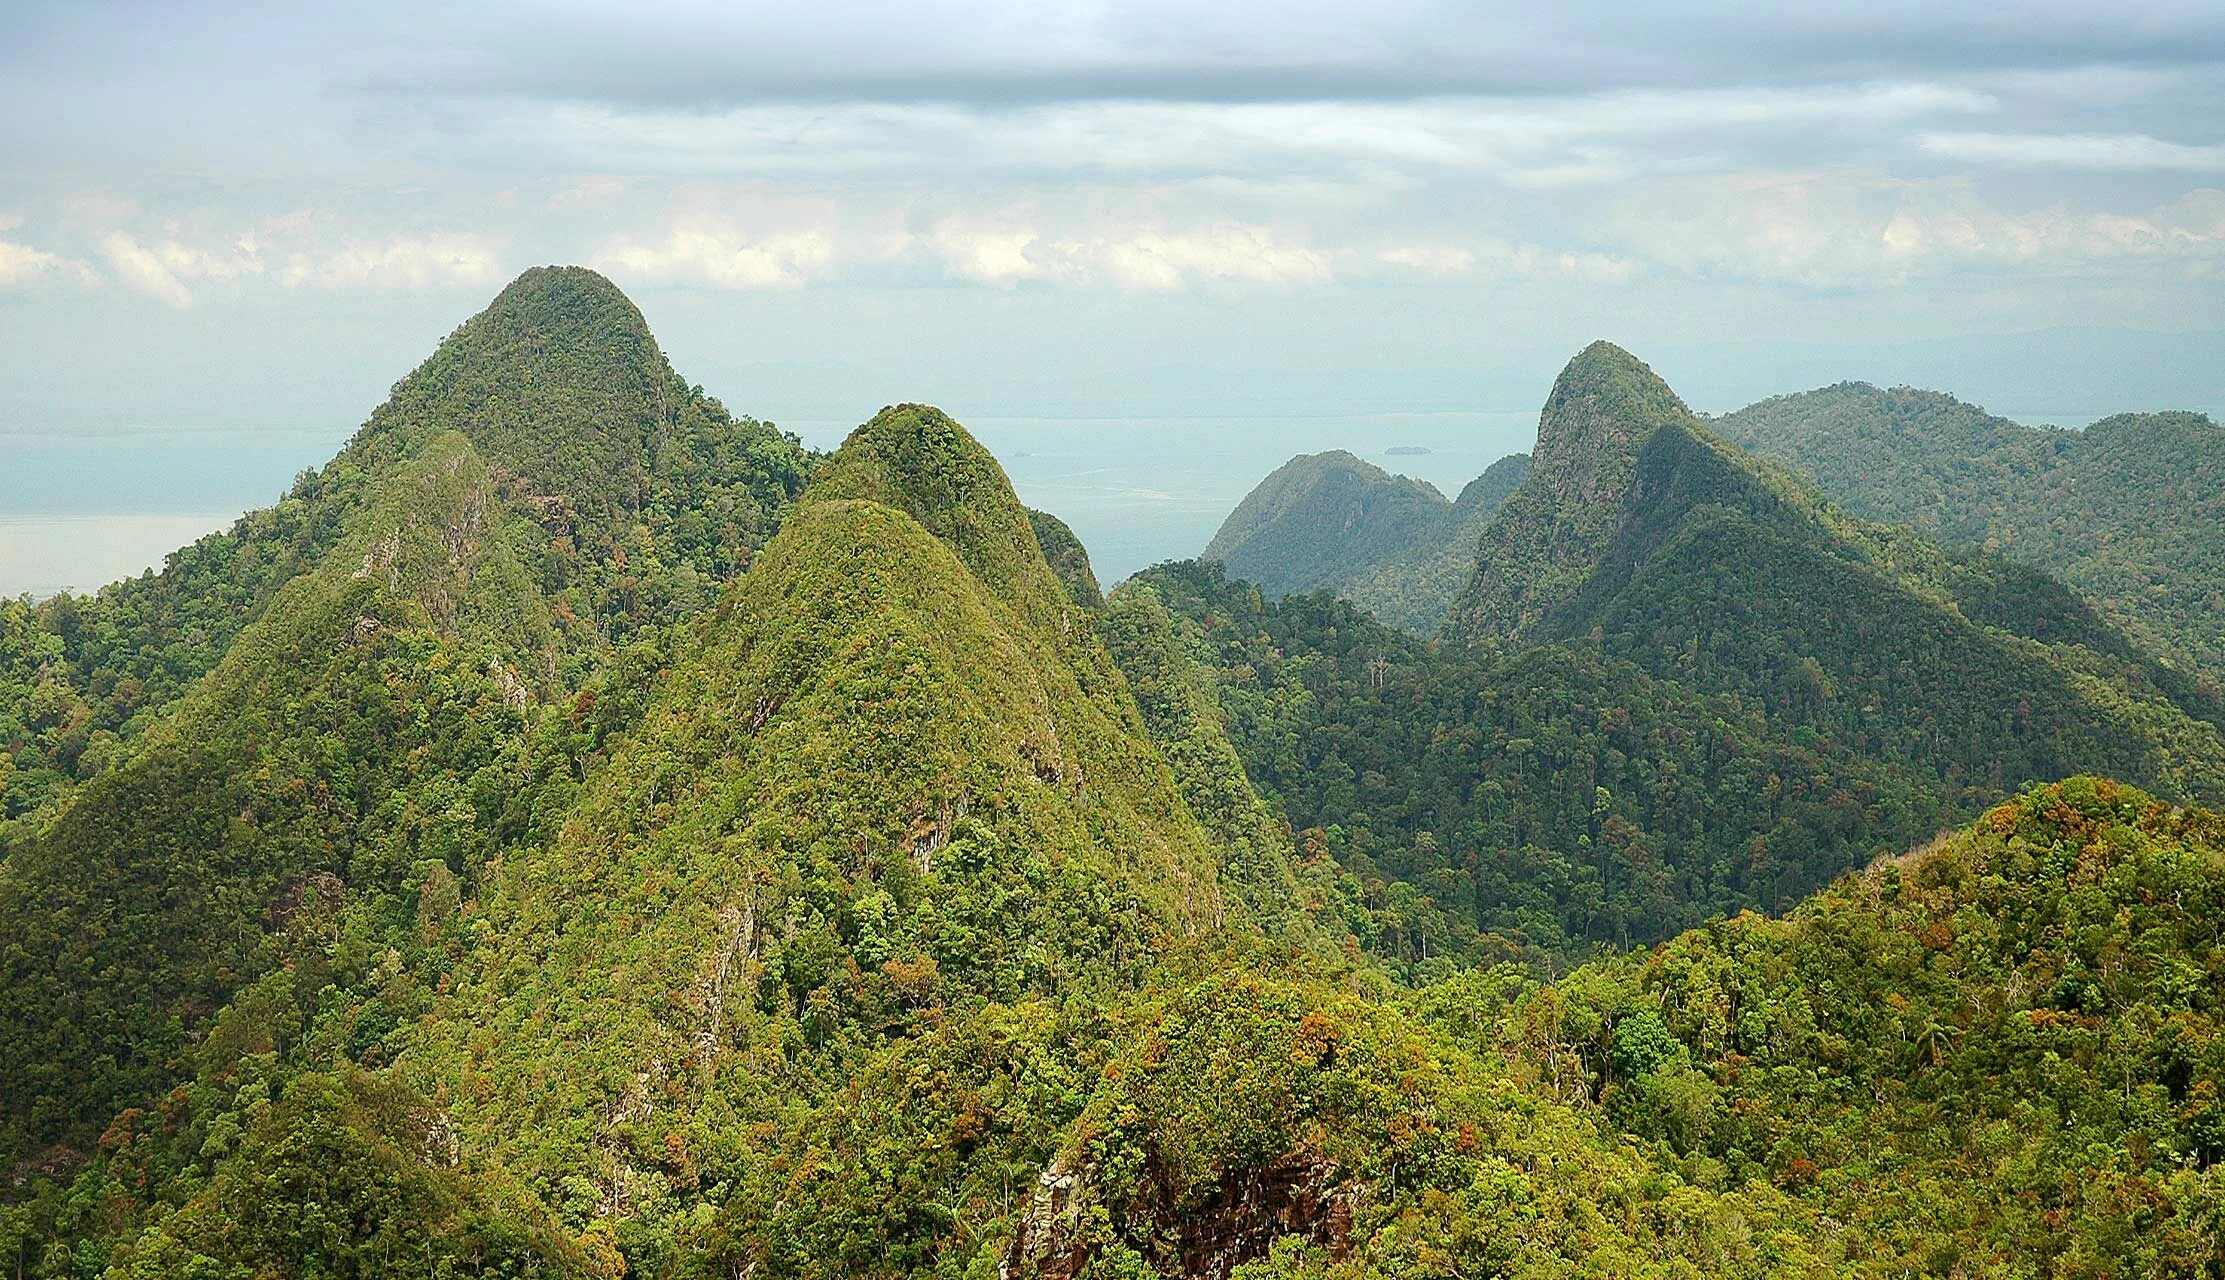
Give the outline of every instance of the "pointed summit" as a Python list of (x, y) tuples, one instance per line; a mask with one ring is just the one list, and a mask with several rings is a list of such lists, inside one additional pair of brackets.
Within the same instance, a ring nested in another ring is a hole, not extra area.
[[(174, 559), (162, 576), (137, 579), (72, 608), (73, 632), (112, 636), (108, 649), (59, 647), (65, 679), (87, 691), (130, 686), (145, 695), (113, 766), (94, 772), (0, 855), (0, 918), (16, 923), (0, 967), (0, 1160), (30, 1144), (81, 1143), (113, 1114), (170, 1088), (218, 1009), (278, 963), (288, 917), (305, 884), (331, 882), (354, 892), (398, 892), (409, 861), (385, 857), (404, 815), (439, 810), (456, 777), (494, 776), (525, 752), (537, 700), (566, 694), (620, 642), (663, 629), (701, 608), (749, 564), (802, 486), (805, 458), (797, 441), (727, 411), (674, 376), (631, 303), (603, 277), (579, 269), (541, 269), (524, 275), (401, 382), (339, 458), (300, 481), (285, 501)], [(149, 682), (112, 654), (160, 655), (168, 685)], [(98, 999), (97, 1019), (72, 1001)]]
[(580, 267), (536, 267), (520, 275), (483, 310), (452, 332), (429, 359), (401, 381), (350, 444), (345, 456), (373, 468), (414, 454), (442, 430), (460, 430), (526, 499), (595, 531), (639, 508), (658, 447), (688, 393), (662, 354), (639, 310), (614, 284), (596, 272)]
[(646, 339), (646, 326), (631, 302), (613, 282), (593, 269), (576, 266), (547, 265), (529, 268), (514, 279), (498, 294), (481, 318), (512, 312), (547, 314), (550, 308), (580, 316), (599, 311), (607, 316), (621, 310), (632, 316), (632, 325)]
[[(732, 1112), (734, 1081), (770, 1082), (800, 1098), (841, 1096), (866, 1056), (987, 1003), (1130, 984), (1172, 938), (1195, 936), (1226, 916), (1215, 843), (1191, 810), (1093, 623), (1047, 567), (1032, 524), (987, 452), (940, 411), (910, 404), (882, 411), (822, 465), (805, 495), (722, 606), (704, 618), (632, 735), (582, 787), (582, 802), (550, 842), (514, 852), (487, 892), (496, 928), (453, 1002), (426, 1022), (403, 1070), (422, 1087), (454, 1100), (464, 1149), (520, 1162), (549, 1150), (547, 1132), (571, 1134), (546, 1180), (576, 1175), (617, 1187), (652, 1185), (658, 1165), (629, 1135), (646, 1106), (675, 1129)], [(556, 1090), (520, 1062), (577, 1063)]]
[(1661, 414), (1685, 414), (1689, 412), (1681, 399), (1652, 368), (1620, 345), (1603, 339), (1592, 342), (1570, 359), (1558, 376), (1547, 408), (1578, 396), (1619, 397), (1625, 404), (1651, 406), (1650, 411)]
[(1541, 413), (1531, 479), (1565, 493), (1604, 502), (1616, 499), (1627, 484), (1638, 452), (1657, 429), (1667, 425), (1690, 425), (1697, 421), (1681, 400), (1646, 364), (1616, 345), (1599, 340), (1572, 358), (1560, 373)]
[(1641, 449), (1664, 427), (1699, 428), (1698, 420), (1675, 393), (1644, 363), (1611, 342), (1591, 343), (1563, 368), (1541, 413), (1538, 440), (1527, 477), (1485, 530), (1474, 577), (1453, 610), (1453, 626), (1472, 635), (1513, 636), (1525, 630), (1573, 593), (1594, 568), (1630, 507)]
[(838, 451), (816, 468), (804, 502), (868, 499), (904, 512), (951, 548), (976, 578), (1014, 609), (1039, 622), (1056, 619), (1067, 593), (1047, 564), (1032, 521), (998, 462), (963, 426), (934, 406), (907, 403), (885, 408), (852, 432)]

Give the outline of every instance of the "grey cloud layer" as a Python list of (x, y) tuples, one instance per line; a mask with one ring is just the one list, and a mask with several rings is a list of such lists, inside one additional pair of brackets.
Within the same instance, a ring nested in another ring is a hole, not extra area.
[(435, 29), (442, 56), (424, 57), (430, 37), (400, 59), (366, 56), (358, 86), (371, 90), (519, 95), (657, 108), (776, 102), (932, 102), (1004, 105), (1107, 99), (1212, 102), (1395, 100), (1448, 95), (1525, 95), (1742, 83), (1791, 84), (2099, 64), (2168, 67), (2225, 61), (2225, 19), (2214, 4), (2151, 3), (2130, 14), (2123, 5), (2046, 3), (1988, 7), (1929, 3), (1463, 5), (1435, 3), (1216, 5), (1160, 0), (1116, 5), (870, 3), (809, 11), (704, 4), (654, 16), (577, 7), (526, 26), (470, 12)]
[(1141, 309), (1202, 293), (1262, 319), (1307, 292), (1384, 321), (1487, 299), (1581, 328), (1643, 314), (1775, 336), (1783, 314), (1836, 315), (1875, 334), (1972, 324), (2129, 323), (2225, 327), (2224, 5), (2038, 3), (1997, 11), (1929, 3), (1468, 5), (1448, 3), (874, 3), (838, 5), (273, 6), (73, 5), (17, 0), (0, 25), (0, 308), (80, 308), (125, 333), (147, 313), (386, 292), (474, 293), (531, 262), (580, 259), (656, 289), (828, 294), (833, 311), (947, 289), (955, 325), (987, 319), (1019, 293), (1094, 289)]

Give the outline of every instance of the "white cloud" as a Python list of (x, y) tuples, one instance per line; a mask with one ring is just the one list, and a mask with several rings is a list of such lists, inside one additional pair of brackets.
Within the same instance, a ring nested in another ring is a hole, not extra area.
[(333, 227), (331, 216), (307, 208), (259, 220), (243, 231), (229, 234), (217, 248), (188, 242), (178, 237), (144, 238), (118, 230), (100, 236), (96, 246), (111, 273), (135, 290), (180, 309), (194, 305), (201, 284), (266, 278), (290, 288), (399, 290), (486, 285), (499, 280), (502, 265), (494, 241), (477, 235), (438, 233), (386, 236), (352, 234)]
[(1925, 151), (1953, 159), (2018, 168), (2123, 171), (2225, 172), (2225, 146), (2184, 144), (2162, 140), (2145, 134), (2028, 134), (1963, 132), (1925, 134), (1918, 140)]
[(1887, 253), (1903, 260), (1957, 260), (2002, 264), (2073, 265), (2119, 259), (2169, 259), (2213, 262), (2225, 258), (2225, 191), (2199, 191), (2141, 214), (2091, 213), (2059, 209), (2013, 215), (1983, 208), (1913, 209), (1898, 213), (1882, 234)]
[(255, 242), (246, 236), (237, 240), (230, 251), (200, 249), (170, 238), (148, 245), (120, 231), (101, 238), (100, 251), (111, 269), (129, 286), (180, 309), (192, 306), (194, 299), (188, 280), (229, 280), (262, 272), (262, 261)]
[[(0, 290), (57, 280), (67, 280), (87, 286), (97, 284), (97, 276), (85, 263), (27, 245), (0, 240)], [(9, 230), (21, 220), (0, 220), (0, 231)]]
[(1538, 245), (1481, 238), (1464, 245), (1440, 244), (1400, 245), (1377, 251), (1374, 260), (1386, 266), (1434, 279), (1470, 275), (1515, 279), (1562, 278), (1600, 284), (1620, 283), (1636, 274), (1638, 264), (1627, 258), (1608, 253), (1554, 249)]
[(352, 243), (330, 251), (295, 253), (289, 260), (284, 277), (286, 285), (338, 288), (413, 289), (444, 286), (489, 284), (499, 278), (500, 264), (491, 242), (474, 235), (434, 235)]
[(674, 227), (661, 243), (622, 242), (600, 254), (600, 262), (623, 272), (654, 279), (694, 281), (734, 289), (798, 287), (825, 272), (836, 259), (833, 236), (821, 230), (807, 230), (754, 238), (717, 223), (699, 222)]
[(1874, 131), (1915, 121), (1992, 112), (1999, 104), (1991, 94), (1954, 85), (1893, 82), (1794, 87), (1653, 90), (1524, 97), (1453, 95), (1398, 101), (1365, 100), (1232, 102), (1095, 99), (1006, 108), (871, 102), (754, 105), (722, 111), (630, 110), (567, 101), (489, 103), (463, 124), (444, 119), (437, 130), (406, 139), (430, 155), (452, 156), (460, 145), (513, 165), (528, 156), (559, 172), (837, 178), (975, 174), (1074, 175), (1242, 174), (1254, 180), (1315, 173), (1473, 172), (1536, 185), (1597, 181), (1705, 162), (1757, 139), (1795, 135), (1811, 147), (1828, 135)]
[(1025, 280), (1052, 278), (1070, 273), (1072, 266), (1070, 255), (1059, 246), (1046, 244), (1033, 229), (969, 229), (948, 221), (931, 236), (932, 249), (952, 273), (969, 280), (994, 285), (1006, 285)]
[(2204, 271), (2225, 260), (2225, 192), (2199, 191), (2141, 213), (2093, 212), (2064, 207), (2008, 211), (1983, 202), (1962, 184), (1896, 181), (1841, 174), (1770, 175), (1655, 182), (1627, 198), (1610, 216), (1611, 233), (1638, 256), (1689, 274), (1836, 289), (1878, 288), (1952, 271), (2012, 268), (2028, 275), (2100, 270), (2141, 260), (2171, 260)]
[(1386, 265), (1406, 269), (1427, 276), (1439, 277), (1466, 274), (1475, 266), (1475, 252), (1461, 247), (1437, 245), (1410, 245), (1393, 247), (1379, 251), (1376, 258)]
[(1332, 274), (1328, 257), (1304, 246), (1288, 243), (1269, 229), (1231, 226), (1191, 233), (1140, 232), (1091, 244), (1089, 253), (1117, 283), (1129, 288), (1179, 289), (1195, 278), (1270, 284), (1304, 284), (1327, 280)]
[(998, 286), (1028, 281), (1109, 286), (1142, 291), (1174, 291), (1205, 280), (1277, 286), (1324, 282), (1334, 276), (1331, 257), (1269, 227), (1227, 223), (1179, 232), (1156, 227), (1111, 228), (1060, 237), (1011, 227), (975, 228), (947, 221), (926, 241), (930, 250), (955, 276)]

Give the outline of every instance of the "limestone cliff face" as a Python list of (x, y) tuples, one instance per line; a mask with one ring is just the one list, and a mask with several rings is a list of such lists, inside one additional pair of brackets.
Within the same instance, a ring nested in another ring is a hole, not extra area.
[(1534, 627), (1555, 607), (1572, 596), (1599, 564), (1631, 510), (1637, 486), (1639, 453), (1659, 429), (1671, 426), (1699, 426), (1696, 417), (1651, 369), (1614, 344), (1597, 341), (1574, 358), (1561, 372), (1541, 416), (1538, 440), (1526, 479), (1483, 530), (1474, 577), (1455, 605), (1447, 630), (1473, 638), (1519, 638)]

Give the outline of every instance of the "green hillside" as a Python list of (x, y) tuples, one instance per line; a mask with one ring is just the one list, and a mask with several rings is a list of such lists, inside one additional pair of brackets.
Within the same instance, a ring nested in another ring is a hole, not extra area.
[(171, 555), (160, 572), (40, 604), (0, 600), (0, 821), (58, 805), (75, 785), (119, 765), (289, 581), (324, 562), (385, 476), (444, 432), (459, 431), (494, 469), (500, 500), (529, 514), (542, 535), (515, 549), (521, 564), (576, 636), (623, 641), (709, 604), (765, 540), (803, 480), (805, 458), (798, 444), (765, 424), (739, 419), (673, 373), (634, 306), (604, 278), (581, 268), (538, 268), (522, 275), (408, 376), (332, 462), (302, 475), (284, 499)]
[(2044, 575), (1989, 555), (1950, 552), (1909, 532), (1847, 518), (1791, 476), (1753, 462), (1707, 431), (1641, 363), (1604, 343), (1582, 352), (1560, 379), (1542, 417), (1536, 464), (1481, 535), (1479, 565), (1445, 641), (1419, 642), (1321, 595), (1276, 600), (1200, 566), (1164, 566), (1139, 577), (1177, 618), (1198, 661), (1212, 668), (1228, 728), (1252, 779), (1294, 826), (1360, 880), (1376, 947), (1405, 964), (1527, 951), (1580, 955), (1588, 941), (1649, 941), (1745, 906), (1785, 909), (1844, 870), (1973, 815), (2028, 782), (2102, 769), (2186, 801), (2225, 794), (2225, 756), (2216, 701), (2182, 674), (2147, 657), (2079, 598)]
[(483, 942), (464, 956), (454, 989), (404, 1041), (400, 1070), (424, 1093), (449, 1098), (459, 1133), (554, 1201), (583, 1178), (602, 1203), (659, 1219), (693, 1203), (693, 1185), (675, 1184), (666, 1135), (679, 1135), (702, 1185), (768, 1178), (784, 1153), (779, 1134), (751, 1131), (744, 1116), (801, 1123), (838, 1099), (861, 1062), (948, 1022), (1038, 995), (1101, 1000), (1136, 984), (1166, 945), (1211, 930), (1229, 916), (1213, 844), (1191, 813), (1087, 616), (1066, 599), (999, 467), (951, 420), (930, 408), (886, 409), (824, 462), (803, 500), (731, 598), (700, 622), (636, 730), (589, 781), (555, 841), (512, 854), (480, 904)]
[[(699, 1207), (655, 1223), (656, 1199), (603, 1199), (583, 1180), (552, 1214), (501, 1171), (449, 1146), (437, 1110), (392, 1082), (350, 1067), (238, 1088), (236, 1108), (179, 1135), (168, 1112), (118, 1122), (72, 1196), (33, 1201), (0, 1220), (0, 1243), (41, 1211), (100, 1233), (73, 1205), (93, 1186), (120, 1202), (168, 1177), (180, 1138), (215, 1154), (177, 1209), (91, 1260), (113, 1277), (379, 1274), (395, 1264), (437, 1275), (873, 1276), (994, 1274), (1348, 1280), (1419, 1276), (2209, 1275), (2225, 1198), (2218, 942), (2211, 924), (2225, 904), (2225, 820), (2085, 778), (2027, 792), (1954, 835), (1850, 877), (1781, 920), (1746, 915), (1538, 983), (1509, 968), (1467, 970), (1407, 991), (1236, 946), (1169, 947), (1139, 989), (1092, 999), (1040, 994), (946, 1010), (863, 1055), (814, 1106), (782, 1106), (799, 1077), (768, 1060), (753, 1109), (696, 1118), (654, 1143), (655, 1184)], [(66, 1274), (70, 1253), (32, 1252), (30, 1274)], [(535, 1059), (544, 1080), (572, 1079), (574, 1067)]]
[(1485, 530), (1475, 576), (1456, 611), (1452, 634), (1468, 639), (1572, 641), (1597, 635), (1606, 652), (1700, 687), (1784, 702), (1788, 668), (1813, 664), (1829, 691), (1817, 725), (1857, 741), (1867, 754), (1924, 759), (1968, 772), (1983, 763), (2020, 782), (2095, 768), (2194, 797), (2218, 796), (2217, 702), (2191, 681), (2152, 659), (2049, 576), (1984, 553), (1953, 553), (1907, 531), (1846, 517), (1793, 477), (1753, 460), (1708, 431), (1646, 367), (1617, 349), (1594, 345), (1565, 370), (1540, 422), (1540, 463)]
[(1451, 505), (1438, 490), (1424, 482), (1393, 474), (1342, 450), (1295, 457), (1268, 476), (1239, 503), (1207, 546), (1204, 557), (1222, 561), (1237, 572), (1277, 593), (1308, 589), (1401, 550), (1441, 519)]
[(1454, 633), (1513, 637), (1523, 634), (1576, 591), (1606, 554), (1631, 507), (1639, 449), (1661, 428), (1696, 422), (1681, 400), (1643, 364), (1613, 344), (1597, 341), (1572, 360), (1557, 379), (1541, 416), (1539, 435), (1526, 476), (1484, 528), (1478, 558), (1447, 623)]
[(1146, 999), (1145, 1049), (1116, 1058), (1017, 1239), (1044, 1273), (1369, 1279), (1396, 1276), (2174, 1276), (2214, 1275), (2225, 1206), (2225, 1055), (2214, 913), (2225, 906), (2225, 822), (2101, 780), (2080, 778), (2024, 793), (1960, 832), (1847, 878), (1781, 920), (1747, 914), (1537, 986), (1504, 969), (1466, 972), (1383, 1003), (1240, 973), (1174, 985)]
[[(279, 507), (173, 561), (165, 574), (13, 614), (44, 658), (10, 689), (35, 706), (65, 703), (80, 729), (101, 715), (78, 694), (126, 696), (131, 662), (153, 659), (175, 625), (224, 654), (195, 680), (197, 656), (163, 668), (179, 691), (165, 706), (137, 692), (131, 738), (114, 734), (100, 766), (57, 788), (60, 762), (26, 726), (14, 739), (15, 759), (45, 761), (24, 793), (25, 816), (0, 829), (0, 917), (20, 921), (0, 953), (0, 1151), (85, 1143), (114, 1113), (192, 1072), (187, 1052), (233, 992), (278, 965), (284, 935), (306, 901), (414, 894), (429, 858), (466, 878), (502, 839), (536, 820), (516, 775), (536, 752), (572, 750), (542, 730), (605, 663), (615, 639), (670, 625), (712, 598), (718, 574), (737, 573), (801, 481), (804, 457), (794, 442), (754, 423), (737, 423), (672, 377), (629, 303), (593, 272), (529, 271), (404, 382), (345, 451)], [(610, 499), (550, 497), (608, 467), (627, 478)], [(313, 556), (313, 566), (262, 592), (255, 574), (278, 575)], [(584, 432), (593, 464), (577, 463), (560, 442)], [(229, 584), (211, 598), (196, 592), (212, 576)]]
[(554, 656), (547, 610), (520, 568), (484, 462), (460, 435), (436, 439), (366, 503), (357, 532), (341, 540), (324, 568), (291, 582), (128, 763), (90, 782), (47, 828), (13, 847), (0, 871), (0, 916), (16, 923), (0, 956), (6, 1034), (0, 1036), (0, 1078), (10, 1080), (5, 1145), (88, 1135), (128, 1103), (155, 1095), (177, 1072), (189, 1038), (240, 984), (275, 962), (276, 935), (304, 904), (357, 880), (407, 872), (410, 816), (393, 803), (411, 790), (493, 766), (513, 747)]
[(1427, 483), (1391, 474), (1347, 452), (1296, 456), (1260, 483), (1229, 516), (1202, 555), (1225, 564), (1231, 573), (1277, 595), (1327, 589), (1354, 601), (1389, 624), (1420, 634), (1436, 630), (1473, 567), (1476, 537), (1497, 505), (1519, 486), (1529, 460), (1520, 454), (1495, 463), (1451, 504)]
[(1075, 603), (1092, 610), (1103, 609), (1105, 601), (1085, 548), (1071, 529), (1054, 514), (1030, 509), (1028, 514), (1044, 558)]
[[(14, 738), (45, 779), (0, 835), (0, 1263), (37, 1280), (348, 1280), (367, 1276), (841, 1280), (1386, 1280), (1390, 1277), (2214, 1277), (2225, 1210), (2225, 818), (2170, 800), (2225, 791), (2213, 704), (2046, 574), (1851, 518), (1708, 433), (1634, 359), (1600, 346), (1573, 363), (1541, 423), (1537, 473), (1495, 469), (1451, 507), (1486, 524), (1452, 633), (1425, 640), (1323, 590), (1275, 597), (1209, 563), (1161, 565), (1104, 598), (1070, 529), (1020, 504), (996, 459), (938, 409), (886, 407), (823, 458), (676, 385), (623, 296), (590, 272), (539, 271), (456, 334), (295, 501), (287, 576), (254, 600), (202, 597), (180, 566), (70, 608), (187, 598), (216, 656), (75, 773)], [(91, 669), (54, 653), (60, 604), (11, 613), (42, 709)], [(2027, 787), (2027, 778), (2103, 766), (2157, 791), (2091, 777)]]
[(2122, 414), (2077, 431), (2024, 426), (1937, 392), (1849, 383), (1766, 400), (1711, 422), (1713, 429), (1745, 448), (1803, 471), (1842, 507), (1864, 518), (1909, 525), (1945, 542), (1985, 547), (2053, 574), (2095, 600), (2107, 615), (2163, 652), (2205, 669), (2213, 680), (2225, 667), (2225, 432), (2203, 415), (2187, 413)]
[(2022, 793), (1959, 832), (1853, 875), (1780, 920), (1744, 914), (1631, 956), (1590, 966), (1516, 1007), (1509, 1036), (1549, 1094), (1590, 1098), (1605, 1115), (1704, 1184), (1775, 1184), (1824, 1227), (1813, 1243), (1847, 1275), (2214, 1275), (2225, 1214), (2225, 983), (2217, 921), (2225, 903), (2225, 820), (2098, 779), (2079, 778)]
[(1431, 634), (1443, 624), (1459, 591), (1472, 573), (1480, 534), (1502, 503), (1518, 489), (1528, 472), (1530, 458), (1524, 453), (1499, 459), (1465, 487), (1433, 531), (1410, 542), (1406, 547), (1369, 565), (1357, 566), (1345, 582), (1321, 584), (1394, 626), (1418, 634)]

